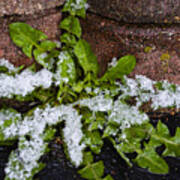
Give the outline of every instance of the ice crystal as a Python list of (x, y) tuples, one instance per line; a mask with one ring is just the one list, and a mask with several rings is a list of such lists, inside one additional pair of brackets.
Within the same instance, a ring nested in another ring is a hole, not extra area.
[(40, 165), (38, 162), (39, 158), (44, 154), (45, 150), (47, 147), (47, 143), (44, 143), (43, 139), (39, 138), (33, 139), (33, 138), (29, 141), (27, 141), (25, 137), (20, 137), (19, 139), (18, 150), (14, 151), (11, 152), (8, 163), (7, 162), (7, 167), (5, 168), (6, 176), (9, 179), (13, 179), (11, 180), (17, 179), (19, 180), (32, 179), (32, 177), (37, 170), (38, 168), (39, 170)]
[(48, 88), (51, 87), (53, 74), (49, 71), (45, 69), (40, 70), (39, 72), (35, 73), (27, 69), (28, 70), (25, 70), (21, 73), (14, 76), (10, 76), (5, 74), (0, 74), (0, 97), (6, 97), (10, 98), (14, 96), (12, 95), (18, 95), (25, 96), (34, 90), (38, 87)]
[(112, 59), (110, 63), (108, 63), (108, 67), (115, 67), (117, 64), (117, 58), (116, 57), (112, 58)]
[(161, 83), (162, 85), (162, 89), (157, 89), (157, 92), (153, 95), (152, 96), (152, 107), (155, 109), (157, 109), (161, 107), (170, 107), (174, 106), (178, 108), (180, 108), (180, 86), (177, 85), (175, 86), (171, 84), (166, 81), (162, 81)]
[(38, 57), (38, 59), (44, 59), (49, 55), (45, 52), (43, 53), (41, 53)]
[[(132, 97), (136, 97), (137, 107), (138, 107), (144, 103), (145, 102), (152, 101), (151, 107), (156, 110), (157, 109), (161, 107), (165, 108), (166, 107), (170, 107), (174, 106), (178, 108), (180, 108), (180, 86), (171, 84), (166, 81), (157, 82), (149, 79), (149, 78), (146, 77), (141, 75), (137, 75), (136, 78), (137, 79), (131, 79), (126, 77), (124, 78), (125, 82), (123, 86), (123, 84), (119, 84), (120, 88), (118, 88), (122, 91), (122, 95), (120, 97), (121, 99), (129, 96)], [(162, 87), (159, 89), (156, 87), (154, 86), (158, 83), (160, 83)]]
[(108, 98), (105, 98), (105, 96), (101, 94), (99, 95), (98, 95), (92, 98), (83, 99), (76, 103), (82, 106), (86, 106), (92, 111), (98, 112), (99, 111), (105, 112), (110, 110), (112, 107), (112, 103), (113, 103), (112, 99)]
[(1, 59), (0, 60), (0, 66), (6, 67), (7, 68), (9, 72), (16, 72), (18, 68), (17, 68), (7, 60), (3, 58)]
[(22, 117), (21, 118), (21, 114), (20, 114), (15, 111), (11, 109), (2, 109), (0, 112), (0, 134), (4, 134), (4, 138), (0, 140), (4, 140), (7, 139), (12, 138), (18, 135), (19, 128), (19, 124)]
[(131, 106), (131, 107), (126, 104), (125, 104), (118, 100), (116, 100), (113, 105), (111, 109), (110, 116), (109, 114), (108, 120), (112, 122), (115, 122), (121, 126), (118, 127), (122, 130), (126, 128), (130, 128), (131, 126), (135, 124), (139, 124), (139, 125), (143, 123), (148, 121), (149, 120), (148, 116), (144, 113), (141, 113), (136, 106)]
[[(54, 77), (56, 81), (55, 84), (58, 85), (62, 83), (63, 82), (68, 83), (69, 79), (66, 77), (62, 77), (62, 68), (57, 68), (56, 73), (55, 71)], [(57, 67), (62, 65), (67, 59), (68, 58), (66, 52), (61, 52), (59, 56), (58, 57)], [(72, 68), (69, 64), (68, 68), (69, 68), (67, 72), (70, 74), (72, 71), (71, 72)]]
[(83, 156), (82, 151), (85, 147), (85, 145), (84, 143), (80, 144), (83, 136), (83, 134), (81, 130), (82, 125), (81, 124), (81, 116), (79, 115), (78, 114), (76, 110), (69, 106), (70, 107), (65, 107), (64, 111), (65, 111), (64, 117), (65, 119), (65, 125), (66, 125), (63, 131), (64, 133), (64, 139), (67, 145), (68, 149), (69, 155), (72, 161), (76, 166), (77, 167), (79, 166), (82, 161)]
[(87, 9), (89, 8), (89, 4), (86, 3), (86, 0), (75, 0), (74, 2), (70, 2), (70, 0), (66, 0), (68, 4), (69, 2), (70, 4), (70, 5), (73, 11), (79, 10), (84, 8)]
[[(48, 104), (45, 109), (36, 108), (32, 116), (26, 116), (23, 121), (20, 121), (20, 124), (15, 128), (17, 129), (16, 134), (19, 138), (18, 150), (12, 152), (10, 156), (9, 161), (5, 170), (7, 176), (11, 179), (17, 179), (22, 180), (26, 179), (31, 178), (34, 171), (40, 167), (38, 161), (43, 154), (46, 150), (47, 144), (44, 139), (45, 137), (45, 133), (47, 126), (51, 126), (56, 124), (64, 120), (65, 122), (65, 127), (63, 131), (64, 133), (64, 139), (67, 145), (69, 156), (74, 164), (78, 167), (82, 161), (83, 156), (82, 151), (85, 147), (84, 143), (80, 144), (83, 136), (81, 129), (81, 116), (77, 112), (72, 106), (65, 106), (63, 105), (55, 107), (52, 107)], [(14, 131), (14, 127), (10, 126), (9, 131), (11, 135)], [(5, 119), (5, 114), (0, 114), (2, 120)], [(29, 140), (25, 139), (26, 135), (29, 135), (30, 139)], [(11, 118), (12, 115), (8, 115), (10, 116), (6, 118)]]

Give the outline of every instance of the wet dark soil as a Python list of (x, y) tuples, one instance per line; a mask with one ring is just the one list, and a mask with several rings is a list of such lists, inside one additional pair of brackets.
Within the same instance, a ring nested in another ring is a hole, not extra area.
[[(146, 170), (138, 167), (134, 165), (132, 168), (129, 168), (125, 162), (120, 157), (108, 141), (105, 141), (101, 154), (95, 157), (95, 161), (102, 160), (104, 161), (105, 169), (105, 175), (110, 174), (116, 180), (180, 180), (180, 158), (165, 157), (165, 159), (169, 166), (170, 172), (166, 175), (158, 175), (150, 173)], [(63, 150), (63, 146), (61, 141), (57, 141), (57, 138), (49, 144), (50, 152), (42, 157), (41, 160), (42, 162), (46, 163), (46, 167), (34, 177), (34, 180), (83, 180), (77, 173), (77, 169), (73, 167), (66, 157)], [(174, 135), (176, 127), (180, 127), (180, 112), (176, 113), (177, 114), (172, 115), (168, 113), (161, 113), (155, 112), (157, 113), (148, 113), (151, 119), (152, 125), (156, 125), (158, 120), (162, 120), (166, 124), (168, 125), (171, 134)], [(4, 167), (7, 162), (10, 151), (16, 148), (16, 145), (7, 147), (3, 146), (0, 147), (0, 180), (4, 180)], [(133, 154), (129, 155), (133, 157)]]

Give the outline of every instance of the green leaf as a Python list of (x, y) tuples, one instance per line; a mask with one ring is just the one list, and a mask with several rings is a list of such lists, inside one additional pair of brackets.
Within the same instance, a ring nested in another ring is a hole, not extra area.
[(54, 49), (55, 47), (56, 49), (56, 43), (48, 40), (47, 40), (45, 41), (44, 41), (40, 43), (40, 47), (45, 51), (43, 52), (47, 51), (50, 51)]
[(98, 161), (98, 162), (92, 164), (88, 164), (87, 166), (77, 172), (83, 177), (83, 178), (91, 180), (101, 180), (102, 175), (103, 177), (104, 171), (104, 165), (102, 161)]
[(103, 138), (111, 136), (114, 136), (118, 133), (119, 129), (118, 127), (112, 124), (109, 124), (105, 129), (104, 131)]
[(132, 127), (124, 129), (120, 135), (119, 140), (120, 143), (117, 146), (118, 150), (124, 153), (130, 153), (137, 152), (141, 151), (141, 143), (144, 139), (148, 139), (150, 135), (149, 135), (152, 131), (153, 130), (153, 126), (149, 123), (147, 123), (145, 124), (132, 126)]
[(101, 79), (101, 80), (105, 81), (109, 80), (111, 81), (122, 78), (125, 75), (127, 75), (131, 73), (135, 66), (136, 62), (136, 61), (135, 57), (131, 55), (126, 55), (128, 56), (125, 56), (119, 59), (116, 65), (116, 66), (113, 67), (107, 70), (107, 71)]
[(127, 153), (139, 152), (141, 149), (141, 142), (145, 139), (149, 139), (149, 137), (151, 133), (153, 130), (153, 126), (149, 123), (144, 123), (146, 124), (132, 126), (132, 127), (124, 129), (120, 135), (119, 140), (120, 144), (118, 146), (122, 152)]
[(34, 56), (36, 61), (45, 68), (50, 69), (52, 68), (52, 63), (48, 58), (48, 53), (44, 52), (40, 51), (42, 50), (36, 49), (33, 51)]
[(60, 36), (60, 40), (61, 42), (66, 44), (66, 45), (70, 47), (74, 47), (77, 42), (75, 36), (71, 34), (67, 33), (64, 33), (64, 34)]
[(166, 147), (165, 151), (163, 152), (163, 156), (169, 156), (180, 157), (180, 129), (179, 126), (176, 130), (176, 132), (175, 136), (170, 138), (166, 140), (164, 140), (164, 143)]
[(103, 143), (101, 136), (99, 132), (100, 131), (96, 131), (90, 132), (91, 131), (86, 131), (85, 134), (85, 138), (84, 136), (83, 142), (88, 146), (89, 146), (92, 151), (97, 154), (101, 152), (101, 150)]
[(88, 130), (91, 131), (99, 129), (103, 129), (103, 127), (105, 123), (105, 117), (103, 113), (99, 112), (98, 113), (97, 111), (96, 116), (95, 118), (91, 118), (91, 120)]
[(179, 157), (180, 155), (180, 139), (179, 141), (180, 135), (180, 128), (177, 128), (176, 133), (174, 137), (171, 137), (167, 126), (160, 121), (159, 120), (157, 126), (156, 131), (153, 131), (151, 135), (151, 138), (148, 145), (151, 147), (156, 147), (161, 145), (164, 144), (166, 148), (164, 152), (163, 151), (163, 156), (170, 156)]
[(148, 168), (149, 171), (153, 173), (160, 174), (167, 174), (169, 170), (168, 166), (164, 159), (163, 159), (156, 153), (154, 149), (148, 146), (145, 149), (145, 150), (138, 154), (138, 155), (135, 160), (135, 161), (140, 167), (144, 168)]
[(60, 28), (65, 30), (69, 32), (70, 33), (74, 34), (75, 35), (79, 38), (81, 37), (82, 31), (80, 23), (78, 18), (77, 18), (73, 16), (69, 16), (63, 20), (60, 24)]
[(97, 59), (93, 52), (92, 51), (90, 45), (84, 40), (79, 40), (74, 49), (75, 54), (77, 57), (79, 61), (79, 62), (83, 69), (86, 75), (89, 72), (93, 72), (96, 76), (98, 73), (98, 64)]
[(105, 180), (112, 180), (114, 179), (110, 176), (112, 175), (108, 175), (104, 178), (102, 179)]
[(34, 56), (36, 61), (45, 68), (49, 69), (50, 71), (53, 67), (54, 61), (53, 57), (54, 58), (58, 57), (59, 53), (60, 52), (54, 49), (51, 51), (50, 52), (50, 53), (40, 51), (42, 50), (37, 49), (36, 48), (33, 52)]
[(93, 161), (93, 156), (91, 152), (84, 152), (83, 157), (83, 161), (82, 165), (86, 165), (92, 163)]
[(129, 159), (124, 153), (121, 148), (120, 144), (116, 144), (115, 140), (113, 138), (109, 138), (113, 145), (116, 150), (119, 154), (131, 168), (132, 166), (132, 164)]
[(76, 70), (75, 66), (74, 61), (71, 56), (67, 51), (63, 51), (65, 52), (61, 52), (59, 56), (59, 60), (57, 62), (57, 73), (59, 73), (60, 79), (63, 78), (67, 78), (68, 80), (68, 82), (73, 83), (76, 79)]
[(45, 132), (43, 136), (44, 136), (44, 140), (47, 141), (53, 140), (51, 139), (53, 138), (55, 133), (56, 133), (56, 129), (52, 128), (48, 128)]
[(84, 82), (82, 81), (80, 81), (76, 83), (73, 85), (73, 90), (78, 93), (79, 93), (83, 90), (84, 86)]
[(130, 141), (134, 141), (135, 140), (140, 142), (141, 140), (149, 138), (150, 134), (153, 130), (154, 129), (152, 125), (149, 123), (145, 123), (140, 125), (135, 125), (129, 128), (124, 129), (122, 133), (123, 134), (124, 134), (126, 138), (125, 137), (125, 142), (126, 140)]
[(7, 73), (9, 71), (7, 67), (1, 66), (0, 67), (0, 73)]
[(167, 126), (160, 121), (158, 121), (157, 127), (157, 131), (158, 135), (162, 136), (163, 137), (169, 137), (169, 130)]
[(17, 22), (9, 25), (9, 29), (11, 38), (16, 45), (22, 48), (22, 49), (26, 56), (29, 56), (27, 57), (32, 58), (32, 50), (34, 46), (40, 50), (42, 50), (43, 49), (39, 46), (38, 42), (42, 40), (44, 40), (48, 37), (45, 34), (40, 31), (33, 28), (29, 25), (24, 23), (18, 22)]
[(88, 0), (84, 0), (78, 1), (81, 3), (79, 4), (78, 5), (76, 0), (68, 0), (64, 6), (62, 10), (62, 12), (68, 12), (72, 15), (75, 16), (75, 15), (79, 16), (83, 18), (85, 18), (86, 8), (85, 10), (85, 5), (87, 1)]

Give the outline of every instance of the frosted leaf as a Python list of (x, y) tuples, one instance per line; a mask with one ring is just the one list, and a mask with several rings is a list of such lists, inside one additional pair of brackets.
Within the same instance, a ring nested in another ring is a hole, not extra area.
[(56, 40), (53, 41), (56, 43), (56, 47), (59, 48), (63, 47), (62, 46), (61, 42)]
[(38, 57), (38, 59), (44, 59), (49, 55), (45, 52), (43, 53), (41, 53)]
[[(75, 0), (75, 2), (73, 2), (72, 1), (71, 6), (74, 10), (78, 10), (83, 8), (87, 8), (87, 3), (84, 3), (84, 0)], [(68, 0), (68, 1), (69, 1), (70, 0)]]
[(138, 90), (138, 86), (137, 82), (133, 79), (128, 78), (125, 76), (124, 75), (125, 85), (117, 84), (118, 85), (119, 85), (121, 91), (123, 92), (121, 96), (119, 97), (122, 98), (129, 96), (134, 97), (132, 96), (137, 96), (139, 92)]
[[(58, 85), (62, 83), (63, 82), (68, 83), (69, 80), (68, 77), (62, 77), (62, 72), (63, 74), (62, 68), (57, 68), (57, 69), (54, 75), (54, 79), (56, 80), (55, 84)], [(64, 62), (65, 61), (69, 58), (66, 53), (67, 52), (61, 52), (58, 57), (58, 61), (59, 60), (57, 64), (57, 66), (61, 66)], [(69, 68), (67, 72), (69, 72), (69, 75), (72, 71), (72, 69), (71, 65), (68, 65), (68, 69)]]
[(140, 90), (144, 91), (148, 91), (152, 93), (155, 93), (154, 87), (153, 86), (155, 82), (148, 78), (144, 76), (140, 75), (136, 75), (136, 80), (139, 85)]
[[(11, 109), (2, 109), (0, 112), (0, 131), (4, 136), (5, 139), (12, 138), (18, 135), (19, 129), (20, 121), (22, 117), (20, 116), (22, 115), (18, 113)], [(7, 122), (9, 122), (8, 124), (7, 126)]]
[(176, 85), (175, 84), (175, 88), (172, 88), (172, 84), (171, 84), (166, 81), (162, 81), (161, 84), (162, 82), (162, 88), (161, 90), (157, 90), (157, 92), (153, 95), (152, 96), (152, 108), (157, 109), (161, 107), (170, 107), (174, 106), (178, 108), (180, 107), (180, 86)]
[(92, 88), (90, 87), (86, 87), (85, 90), (88, 94), (92, 92)]
[(109, 116), (108, 119), (110, 121), (118, 123), (120, 125), (119, 128), (122, 129), (128, 128), (135, 124), (139, 124), (139, 125), (143, 123), (148, 121), (149, 119), (147, 115), (145, 113), (141, 113), (136, 106), (131, 106), (131, 107), (126, 104), (123, 103), (118, 100), (117, 100), (115, 101)]
[(86, 10), (90, 8), (90, 5), (87, 3), (85, 3), (85, 8)]
[[(121, 99), (125, 98), (129, 96), (132, 97), (136, 97), (136, 102), (137, 102), (136, 106), (139, 107), (145, 102), (152, 101), (152, 103), (151, 107), (156, 110), (156, 109), (161, 108), (170, 107), (174, 106), (178, 108), (180, 107), (180, 86), (176, 85), (174, 85), (166, 81), (161, 81), (162, 89), (160, 91), (159, 89), (154, 87), (157, 82), (149, 79), (149, 78), (146, 77), (141, 75), (136, 75), (136, 79), (132, 79), (125, 77), (124, 76), (125, 83), (121, 85), (119, 82), (119, 90), (122, 91), (122, 95), (119, 96), (119, 99)], [(173, 85), (176, 88), (172, 88)]]
[(112, 58), (112, 59), (110, 63), (108, 63), (108, 67), (110, 68), (111, 67), (115, 67), (117, 64), (117, 58), (116, 57)]
[(85, 144), (81, 143), (81, 142), (83, 135), (81, 128), (82, 128), (81, 120), (81, 116), (79, 115), (78, 114), (76, 110), (71, 107), (67, 107), (64, 109), (65, 111), (64, 117), (65, 121), (65, 128), (63, 129), (64, 135), (64, 141), (66, 142), (69, 154), (70, 157), (72, 161), (75, 165), (77, 167), (80, 165), (83, 159), (83, 155), (82, 151), (85, 147)]
[(18, 150), (11, 152), (8, 163), (7, 162), (7, 167), (5, 168), (6, 176), (7, 178), (12, 180), (17, 179), (19, 180), (32, 179), (32, 177), (36, 171), (39, 167), (39, 165), (38, 161), (40, 158), (44, 153), (47, 147), (47, 143), (44, 143), (42, 139), (32, 139), (29, 141), (26, 140), (25, 137), (20, 137), (18, 146), (19, 148)]
[(78, 104), (82, 106), (86, 106), (91, 110), (96, 112), (100, 111), (105, 112), (111, 110), (113, 101), (111, 101), (113, 100), (109, 98), (105, 98), (104, 95), (100, 95), (102, 94), (98, 95), (92, 98), (83, 99), (77, 102), (76, 104)]
[[(60, 106), (52, 107), (48, 104), (44, 109), (36, 108), (34, 111), (32, 116), (26, 116), (23, 121), (19, 122), (18, 126), (10, 128), (9, 131), (11, 134), (14, 130), (14, 128), (18, 128), (17, 133), (19, 137), (19, 141), (18, 148), (15, 152), (12, 152), (9, 158), (9, 161), (5, 170), (6, 176), (10, 179), (17, 179), (22, 180), (30, 178), (31, 179), (35, 169), (38, 169), (39, 165), (38, 161), (43, 154), (46, 150), (48, 144), (44, 141), (44, 137), (45, 131), (47, 126), (55, 125), (63, 120), (65, 121), (65, 128), (63, 129), (64, 135), (64, 141), (66, 142), (69, 154), (69, 156), (74, 164), (78, 167), (82, 161), (83, 157), (83, 153), (82, 152), (85, 147), (85, 145), (81, 142), (83, 135), (81, 128), (82, 126), (81, 121), (81, 117), (75, 109), (71, 105), (67, 106), (62, 105)], [(6, 114), (0, 114), (1, 120), (5, 119)], [(28, 140), (24, 137), (29, 134), (30, 139)], [(14, 116), (11, 113), (10, 117)]]
[(0, 60), (0, 66), (6, 67), (9, 71), (10, 72), (15, 72), (19, 69), (17, 68), (7, 60), (3, 58), (1, 59)]
[(100, 93), (100, 88), (95, 88), (93, 91), (96, 95)]

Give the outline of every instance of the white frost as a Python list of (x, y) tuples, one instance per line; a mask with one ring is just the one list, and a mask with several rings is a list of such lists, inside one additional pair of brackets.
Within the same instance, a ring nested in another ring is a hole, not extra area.
[[(158, 82), (162, 85), (162, 89), (155, 88), (155, 85), (158, 83), (155, 81), (153, 81), (146, 77), (141, 75), (137, 75), (136, 78), (137, 79), (132, 79), (125, 77), (125, 84), (119, 84), (119, 90), (123, 91), (122, 92), (122, 95), (118, 98), (121, 99), (122, 99), (128, 96), (132, 97), (136, 97), (137, 107), (141, 106), (144, 102), (152, 101), (151, 107), (155, 110), (159, 108), (162, 108), (175, 106), (176, 108), (180, 108), (180, 86), (176, 85), (174, 85), (166, 81), (162, 81)], [(176, 88), (172, 88), (173, 85)]]
[[(0, 112), (0, 132), (4, 134), (4, 139), (12, 138), (18, 135), (20, 120), (22, 119), (21, 114), (18, 113), (10, 109), (2, 109)], [(10, 123), (7, 127), (7, 122), (10, 121), (11, 121), (11, 125)]]
[(101, 95), (98, 95), (92, 98), (83, 99), (77, 102), (76, 104), (78, 104), (82, 106), (86, 106), (91, 110), (95, 112), (101, 111), (104, 112), (111, 110), (113, 101), (111, 101), (113, 100), (109, 98), (105, 98), (104, 95), (100, 94)]
[(16, 72), (18, 68), (17, 68), (7, 60), (3, 58), (1, 59), (0, 60), (0, 66), (6, 67), (9, 71), (10, 72)]
[(137, 124), (139, 125), (143, 123), (148, 121), (149, 120), (148, 116), (144, 113), (141, 113), (136, 106), (131, 106), (131, 107), (126, 104), (125, 104), (118, 100), (117, 99), (114, 103), (114, 104), (111, 109), (111, 112), (108, 118), (109, 121), (115, 122), (119, 124), (120, 125), (119, 128), (123, 130), (123, 129), (131, 127), (133, 125)]
[(112, 59), (110, 63), (108, 63), (108, 67), (115, 67), (117, 64), (117, 58), (116, 57), (112, 58)]
[(28, 70), (25, 70), (21, 73), (14, 76), (10, 76), (5, 74), (0, 74), (0, 97), (6, 97), (10, 98), (14, 96), (12, 95), (18, 95), (25, 96), (34, 90), (38, 87), (48, 88), (51, 87), (53, 74), (49, 71), (45, 69), (40, 70), (39, 72), (35, 73), (27, 69)]
[[(44, 141), (45, 131), (47, 126), (51, 126), (56, 124), (64, 120), (65, 122), (65, 127), (63, 131), (64, 133), (64, 141), (66, 142), (70, 158), (74, 164), (78, 167), (82, 161), (83, 155), (82, 151), (86, 146), (82, 143), (81, 145), (81, 139), (82, 141), (83, 134), (81, 130), (82, 125), (81, 124), (81, 117), (75, 109), (71, 106), (65, 106), (63, 105), (55, 107), (52, 107), (48, 104), (45, 109), (36, 108), (32, 116), (26, 116), (23, 121), (20, 121), (17, 134), (19, 137), (18, 151), (12, 152), (10, 156), (9, 161), (5, 170), (7, 177), (11, 179), (17, 179), (22, 180), (26, 179), (31, 178), (32, 172), (36, 169), (38, 169), (39, 165), (38, 161), (45, 151), (47, 147), (47, 143)], [(30, 140), (28, 140), (24, 137), (29, 134)], [(10, 132), (14, 132), (13, 127), (9, 129)], [(1, 115), (3, 119), (4, 118), (3, 114)]]

